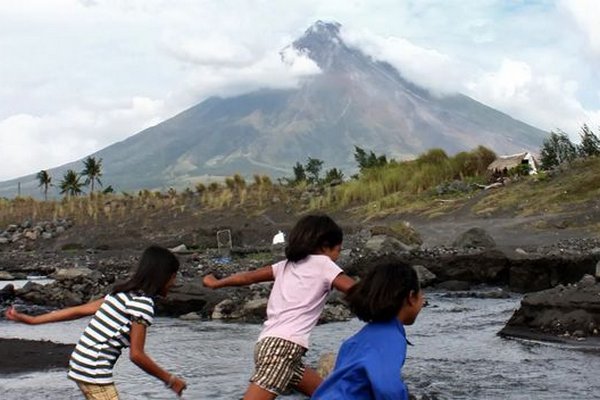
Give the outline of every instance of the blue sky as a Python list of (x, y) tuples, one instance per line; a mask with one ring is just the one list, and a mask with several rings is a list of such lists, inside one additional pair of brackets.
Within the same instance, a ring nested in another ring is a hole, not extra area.
[(213, 95), (235, 95), (262, 87), (293, 87), (302, 76), (319, 72), (315, 65), (300, 56), (292, 64), (282, 64), (277, 53), (318, 19), (341, 22), (344, 40), (373, 56), (393, 63), (407, 78), (438, 93), (461, 92), (521, 120), (547, 130), (560, 128), (576, 138), (580, 125), (587, 122), (597, 133), (600, 126), (600, 31), (593, 0), (560, 0), (552, 1), (492, 0), (291, 0), (280, 2), (264, 0), (127, 0), (25, 0), (18, 2), (0, 0), (0, 180), (13, 178), (76, 160), (159, 122)]

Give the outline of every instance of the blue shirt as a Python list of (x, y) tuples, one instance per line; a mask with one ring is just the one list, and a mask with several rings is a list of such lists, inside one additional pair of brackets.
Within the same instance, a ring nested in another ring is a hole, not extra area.
[(404, 326), (396, 319), (385, 322), (368, 323), (357, 333), (345, 341), (342, 345), (339, 352), (334, 370), (328, 378), (321, 384), (313, 395), (312, 400), (408, 400), (408, 391), (401, 377), (401, 371), (406, 355), (407, 341)]

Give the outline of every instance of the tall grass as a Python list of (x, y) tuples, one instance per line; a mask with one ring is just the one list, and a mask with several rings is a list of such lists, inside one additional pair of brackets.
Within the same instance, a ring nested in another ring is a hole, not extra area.
[[(384, 166), (366, 170), (355, 180), (350, 181), (335, 188), (336, 194), (323, 200), (323, 206), (331, 205), (328, 201), (334, 201), (341, 207), (368, 203), (377, 201), (388, 207), (394, 204), (393, 198), (399, 199), (403, 196), (392, 196), (397, 194), (412, 195), (420, 194), (433, 188), (442, 183), (450, 180), (482, 177), (486, 176), (488, 166), (496, 157), (494, 153), (485, 147), (481, 146), (471, 151), (458, 153), (455, 157), (449, 157), (442, 149), (431, 149), (414, 160), (398, 162), (391, 162)], [(390, 195), (393, 199), (387, 199)]]
[(254, 211), (270, 204), (276, 199), (286, 202), (290, 197), (282, 187), (274, 186), (268, 176), (255, 175), (253, 182), (248, 185), (241, 175), (237, 174), (225, 180), (224, 184), (213, 182), (207, 185), (199, 182), (192, 191), (189, 187), (180, 192), (170, 188), (166, 193), (144, 189), (135, 194), (124, 193), (102, 194), (98, 193), (88, 196), (77, 196), (45, 201), (36, 200), (30, 197), (21, 197), (13, 199), (0, 198), (0, 231), (10, 224), (19, 224), (27, 220), (33, 221), (54, 220), (65, 218), (82, 223), (96, 223), (104, 220), (109, 221), (124, 220), (128, 218), (138, 218), (142, 220), (154, 213), (166, 212), (183, 213), (188, 211), (192, 213), (200, 211), (238, 207), (246, 207)]

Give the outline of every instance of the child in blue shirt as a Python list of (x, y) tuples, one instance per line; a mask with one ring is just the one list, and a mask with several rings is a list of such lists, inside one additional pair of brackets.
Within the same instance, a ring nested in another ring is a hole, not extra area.
[(424, 296), (420, 286), (416, 271), (409, 265), (392, 256), (388, 256), (378, 262), (360, 282), (351, 288), (346, 297), (351, 309), (359, 318), (367, 323), (359, 332), (345, 341), (341, 346), (333, 372), (318, 388), (311, 399), (319, 400), (408, 400), (408, 391), (402, 379), (401, 371), (406, 355), (407, 341), (404, 326), (413, 324), (424, 303)]

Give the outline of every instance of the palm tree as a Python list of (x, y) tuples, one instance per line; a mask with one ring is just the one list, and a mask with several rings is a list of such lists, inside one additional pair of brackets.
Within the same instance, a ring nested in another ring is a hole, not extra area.
[(58, 184), (61, 190), (60, 194), (65, 194), (68, 196), (76, 196), (82, 193), (82, 189), (80, 188), (84, 185), (80, 181), (80, 176), (74, 171), (70, 169), (63, 175), (63, 180)]
[(101, 187), (103, 183), (99, 180), (102, 175), (102, 159), (96, 160), (94, 157), (90, 156), (84, 160), (84, 169), (81, 173), (81, 175), (86, 177), (84, 185), (89, 186), (91, 183), (91, 188), (90, 195), (92, 195), (94, 191), (94, 183), (97, 182)]
[(38, 179), (39, 183), (38, 187), (43, 187), (44, 193), (44, 198), (46, 202), (47, 200), (47, 194), (49, 186), (51, 186), (51, 177), (46, 170), (41, 170), (41, 171), (37, 173), (36, 178)]

